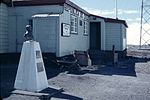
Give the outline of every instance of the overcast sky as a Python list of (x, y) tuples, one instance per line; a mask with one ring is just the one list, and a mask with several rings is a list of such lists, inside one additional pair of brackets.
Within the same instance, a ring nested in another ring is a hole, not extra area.
[[(117, 0), (118, 2), (118, 18), (121, 19), (126, 20), (129, 27), (127, 30), (127, 43), (130, 44), (134, 44), (139, 45), (140, 35), (140, 22), (141, 4), (141, 0)], [(116, 18), (115, 9), (115, 0), (70, 0), (73, 2), (89, 12), (93, 14), (103, 16), (105, 17)], [(150, 0), (145, 0), (146, 3), (150, 3)], [(150, 36), (146, 36), (146, 38), (144, 37), (147, 41)], [(146, 29), (147, 28), (150, 28), (149, 26), (145, 24)]]

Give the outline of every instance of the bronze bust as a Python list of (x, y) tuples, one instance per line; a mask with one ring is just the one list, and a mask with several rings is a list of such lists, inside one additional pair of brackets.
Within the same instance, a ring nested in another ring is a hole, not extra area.
[(32, 28), (31, 25), (26, 25), (26, 31), (24, 35), (25, 41), (34, 40), (32, 32)]

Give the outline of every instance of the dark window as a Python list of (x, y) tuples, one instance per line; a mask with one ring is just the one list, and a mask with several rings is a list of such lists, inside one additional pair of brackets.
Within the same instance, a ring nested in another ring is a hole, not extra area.
[(79, 24), (80, 22), (80, 26), (82, 26), (82, 20), (80, 20)]

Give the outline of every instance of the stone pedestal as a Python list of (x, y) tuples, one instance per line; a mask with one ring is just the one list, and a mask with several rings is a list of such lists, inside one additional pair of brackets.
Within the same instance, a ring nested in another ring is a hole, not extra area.
[(42, 57), (42, 55), (39, 43), (35, 41), (27, 41), (23, 43), (23, 45), (20, 59), (18, 68), (16, 77), (14, 87), (15, 89), (27, 91), (36, 92), (40, 91), (48, 87), (48, 83), (46, 74), (44, 65)]

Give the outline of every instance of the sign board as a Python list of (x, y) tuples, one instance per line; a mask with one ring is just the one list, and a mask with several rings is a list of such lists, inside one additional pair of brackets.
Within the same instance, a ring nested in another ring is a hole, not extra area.
[(70, 36), (70, 25), (68, 24), (62, 23), (62, 36)]

